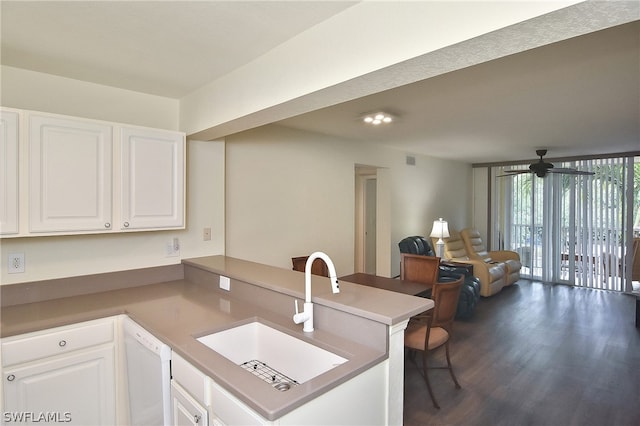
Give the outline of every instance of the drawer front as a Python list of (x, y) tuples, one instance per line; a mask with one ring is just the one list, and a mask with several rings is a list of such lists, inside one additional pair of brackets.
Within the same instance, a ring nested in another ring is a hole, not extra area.
[(213, 415), (225, 425), (267, 425), (268, 421), (256, 413), (250, 408), (240, 401), (214, 382), (211, 387), (211, 404)]
[(93, 346), (114, 341), (114, 319), (102, 319), (99, 320), (50, 329), (8, 338), (2, 340), (2, 365), (5, 366), (32, 361), (39, 359), (66, 353)]
[(171, 363), (172, 378), (177, 382), (198, 401), (206, 405), (205, 396), (205, 389), (207, 385), (207, 377), (203, 373), (173, 351)]

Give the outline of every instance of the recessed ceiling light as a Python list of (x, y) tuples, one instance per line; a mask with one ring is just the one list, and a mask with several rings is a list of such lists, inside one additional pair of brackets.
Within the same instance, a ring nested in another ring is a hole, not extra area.
[(378, 113), (371, 114), (364, 117), (363, 120), (366, 123), (374, 125), (378, 125), (384, 123), (391, 123), (393, 120), (393, 118), (390, 114), (382, 112), (378, 112)]

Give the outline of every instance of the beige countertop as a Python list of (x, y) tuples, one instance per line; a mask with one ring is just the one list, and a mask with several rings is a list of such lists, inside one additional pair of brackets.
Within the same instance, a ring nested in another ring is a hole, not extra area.
[[(215, 284), (194, 283), (184, 278), (166, 282), (3, 307), (1, 313), (0, 331), (3, 337), (125, 313), (215, 381), (270, 421), (276, 419), (388, 358), (388, 353), (379, 346), (357, 343), (323, 329), (317, 329), (311, 333), (302, 333), (302, 325), (295, 325), (291, 319), (293, 308), (282, 313), (260, 305), (261, 301), (251, 302), (220, 291)], [(258, 319), (296, 337), (331, 351), (348, 359), (345, 363), (286, 392), (280, 392), (253, 376), (196, 340), (200, 336), (254, 319)], [(333, 295), (328, 284), (326, 290), (320, 278), (314, 281), (314, 303), (328, 305), (390, 325), (433, 307), (433, 301), (341, 282), (341, 294)], [(184, 264), (212, 273), (221, 274), (295, 297), (304, 297), (304, 276), (300, 273), (220, 256), (186, 260)]]
[[(431, 300), (378, 289), (348, 282), (340, 281), (340, 294), (333, 294), (328, 279), (324, 277), (312, 276), (312, 288), (313, 302), (347, 312), (388, 325), (393, 325), (421, 312), (432, 308), (434, 304)], [(215, 273), (238, 279), (303, 300), (305, 296), (304, 291), (304, 273), (223, 256), (210, 256), (206, 257), (183, 260), (183, 263)]]

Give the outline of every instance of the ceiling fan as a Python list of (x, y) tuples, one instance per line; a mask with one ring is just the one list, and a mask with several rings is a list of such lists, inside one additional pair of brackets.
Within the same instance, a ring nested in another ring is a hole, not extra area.
[(551, 163), (545, 162), (542, 157), (547, 154), (547, 149), (537, 149), (536, 154), (541, 158), (536, 162), (530, 164), (528, 169), (512, 170), (505, 170), (506, 175), (501, 175), (498, 177), (509, 176), (513, 176), (518, 174), (531, 173), (535, 173), (539, 177), (543, 178), (549, 173), (576, 175), (594, 175), (594, 172), (581, 171), (573, 168), (557, 168)]

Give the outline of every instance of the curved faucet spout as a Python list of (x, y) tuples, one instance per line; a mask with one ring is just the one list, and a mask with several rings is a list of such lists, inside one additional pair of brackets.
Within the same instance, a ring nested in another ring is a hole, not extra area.
[(319, 258), (325, 262), (329, 270), (329, 276), (331, 283), (333, 293), (339, 293), (339, 285), (336, 272), (335, 267), (328, 255), (322, 252), (314, 252), (309, 257), (305, 265), (305, 300), (303, 312), (299, 312), (298, 308), (297, 299), (295, 302), (295, 314), (293, 317), (294, 322), (298, 324), (304, 321), (303, 332), (311, 332), (314, 330), (313, 319), (313, 304), (311, 301), (311, 267), (314, 261)]
[(326, 253), (318, 251), (311, 254), (308, 258), (305, 265), (305, 302), (311, 302), (311, 271), (313, 262), (318, 258), (323, 260), (327, 266), (329, 271), (329, 277), (331, 282), (333, 294), (339, 293), (339, 284), (335, 267), (331, 259)]

